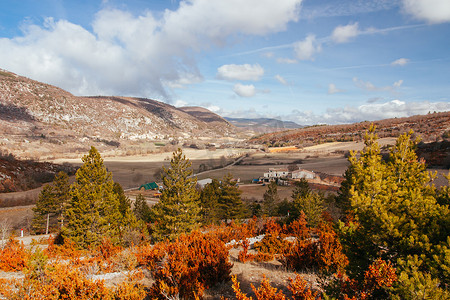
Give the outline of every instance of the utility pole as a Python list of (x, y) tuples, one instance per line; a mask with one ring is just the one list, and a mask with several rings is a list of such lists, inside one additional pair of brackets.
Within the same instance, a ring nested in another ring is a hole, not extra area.
[(48, 234), (49, 228), (49, 212), (47, 215), (47, 221), (46, 230), (46, 234)]

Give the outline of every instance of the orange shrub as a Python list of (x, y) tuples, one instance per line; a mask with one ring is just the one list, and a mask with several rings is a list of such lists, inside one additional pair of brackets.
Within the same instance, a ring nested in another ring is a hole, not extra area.
[[(286, 300), (285, 296), (282, 292), (278, 292), (277, 289), (271, 286), (269, 281), (264, 277), (259, 288), (255, 288), (252, 283), (251, 286), (256, 296), (256, 300)], [(233, 276), (232, 279), (233, 284), (232, 287), (235, 294), (237, 300), (253, 300), (253, 297), (248, 297), (243, 293), (241, 292), (239, 283), (237, 280), (236, 276)]]
[[(217, 283), (229, 280), (232, 265), (228, 260), (228, 250), (223, 242), (213, 236), (207, 236), (199, 232), (194, 232), (189, 235), (183, 235), (173, 242), (157, 246), (160, 250), (149, 251), (150, 255), (147, 258), (147, 265), (153, 267), (151, 270), (155, 282), (152, 287), (149, 295), (154, 298), (175, 297), (190, 299), (201, 298), (205, 289)], [(150, 258), (154, 258), (153, 262)]]
[(343, 270), (348, 263), (347, 257), (343, 254), (341, 245), (338, 238), (331, 225), (331, 224), (321, 222), (317, 228), (318, 239), (314, 239), (310, 237), (311, 233), (307, 235), (300, 222), (297, 226), (298, 234), (297, 239), (293, 246), (285, 252), (282, 261), (287, 267), (296, 270), (300, 270), (306, 268), (316, 268), (323, 272), (328, 274), (333, 273), (339, 270)]
[(248, 221), (248, 223), (242, 223), (240, 224), (233, 221), (230, 224), (222, 223), (219, 225), (213, 225), (206, 228), (206, 235), (213, 236), (217, 238), (225, 243), (227, 243), (233, 240), (238, 241), (258, 235), (258, 219), (255, 217)]
[[(290, 283), (288, 287), (289, 291), (292, 293), (292, 297), (288, 297), (278, 290), (270, 285), (270, 283), (265, 276), (264, 277), (259, 288), (255, 288), (253, 284), (251, 286), (256, 296), (256, 300), (283, 300), (287, 299), (298, 300), (310, 300), (321, 299), (317, 292), (313, 292), (308, 286), (307, 282), (303, 280), (302, 276), (297, 276), (295, 280), (289, 279)], [(236, 276), (232, 276), (232, 283), (233, 281), (232, 287), (235, 294), (237, 300), (253, 300), (253, 298), (246, 295), (240, 290), (240, 285), (237, 280)]]
[(135, 284), (136, 278), (133, 277), (119, 285), (117, 289), (108, 289), (101, 280), (92, 280), (88, 279), (77, 269), (73, 269), (66, 265), (54, 265), (43, 269), (43, 275), (38, 279), (32, 276), (27, 275), (22, 282), (11, 280), (7, 283), (3, 282), (0, 287), (0, 294), (8, 299), (19, 299), (24, 300), (39, 299), (54, 300), (58, 299), (77, 300), (93, 300), (97, 299), (112, 300), (140, 300), (145, 298), (145, 292), (142, 286)]
[(65, 239), (62, 245), (55, 244), (55, 240), (53, 237), (49, 237), (47, 250), (45, 248), (45, 253), (49, 258), (53, 258), (68, 259), (73, 260), (78, 259), (82, 256), (86, 255), (86, 252), (82, 250), (79, 250), (77, 246), (74, 242), (69, 239)]
[[(269, 254), (273, 257), (274, 254), (279, 254), (283, 253), (290, 244), (284, 240), (284, 234), (282, 234), (282, 227), (277, 223), (276, 223), (274, 219), (268, 219), (264, 226), (264, 230), (265, 236), (261, 241), (254, 244), (255, 249), (259, 252), (263, 254)], [(270, 257), (266, 255), (267, 258)]]
[(27, 263), (30, 255), (25, 249), (22, 242), (20, 243), (12, 237), (10, 237), (7, 243), (3, 249), (0, 249), (0, 270), (7, 271), (20, 271), (27, 266)]
[(269, 261), (273, 259), (274, 259), (274, 255), (270, 253), (263, 253), (259, 252), (255, 254), (252, 254), (248, 253), (248, 250), (249, 244), (248, 240), (244, 240), (241, 244), (243, 248), (239, 253), (238, 256), (238, 260), (244, 263), (248, 261), (259, 261), (257, 262), (265, 261)]
[(392, 286), (397, 280), (396, 270), (390, 263), (379, 258), (373, 262), (365, 273), (363, 282), (358, 282), (357, 280), (348, 278), (344, 273), (339, 272), (335, 275), (335, 279), (329, 283), (327, 288), (332, 295), (344, 300), (357, 299), (365, 300), (366, 299), (383, 299), (387, 297), (386, 289)]
[(310, 287), (308, 283), (304, 280), (302, 276), (298, 275), (297, 275), (295, 279), (295, 280), (289, 278), (290, 283), (289, 284), (288, 289), (292, 294), (292, 299), (295, 300), (311, 300), (320, 299), (319, 294), (318, 292), (313, 292)]

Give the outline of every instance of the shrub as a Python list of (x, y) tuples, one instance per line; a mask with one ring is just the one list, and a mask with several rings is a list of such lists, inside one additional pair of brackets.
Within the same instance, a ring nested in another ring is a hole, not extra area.
[(208, 236), (196, 231), (189, 235), (182, 235), (173, 242), (169, 243), (159, 244), (152, 250), (145, 248), (146, 258), (141, 256), (140, 260), (145, 262), (151, 269), (155, 282), (151, 288), (150, 292), (150, 296), (154, 298), (173, 297), (179, 297), (183, 299), (194, 299), (202, 296), (205, 289), (217, 283), (229, 280), (232, 265), (228, 260), (228, 251), (224, 243), (212, 236)]
[(355, 279), (351, 279), (341, 272), (336, 273), (333, 280), (330, 281), (326, 288), (329, 295), (332, 296), (337, 297), (337, 299), (359, 299), (363, 300), (368, 299), (385, 299), (389, 297), (388, 291), (398, 279), (397, 277), (395, 268), (390, 263), (378, 258), (371, 264), (364, 274), (364, 278), (361, 282)]
[(3, 249), (0, 249), (0, 270), (7, 271), (20, 271), (26, 267), (30, 255), (25, 249), (22, 242), (20, 243), (12, 237), (10, 237), (9, 241)]
[(9, 299), (45, 299), (54, 300), (58, 299), (85, 300), (105, 299), (103, 300), (124, 299), (136, 300), (145, 298), (145, 292), (142, 286), (135, 284), (136, 278), (131, 278), (127, 281), (119, 285), (117, 289), (110, 289), (105, 286), (103, 281), (97, 280), (97, 281), (88, 279), (77, 269), (70, 268), (66, 265), (55, 265), (46, 267), (41, 278), (36, 278), (27, 274), (22, 282), (12, 281), (4, 282), (0, 288), (0, 294)]
[(321, 272), (325, 274), (330, 274), (340, 270), (342, 271), (348, 263), (347, 257), (343, 254), (341, 245), (337, 236), (330, 223), (321, 222), (316, 230), (317, 238), (311, 238), (311, 232), (308, 233), (304, 227), (302, 227), (307, 225), (300, 221), (294, 225), (298, 235), (296, 241), (292, 247), (285, 252), (282, 262), (290, 269), (299, 270), (307, 268), (316, 268)]
[[(309, 300), (320, 299), (317, 292), (313, 292), (306, 282), (302, 277), (297, 275), (294, 281), (290, 277), (289, 282), (288, 290), (292, 293), (291, 297), (288, 297), (278, 290), (270, 285), (270, 283), (264, 275), (264, 277), (259, 288), (255, 288), (253, 284), (251, 286), (256, 296), (256, 300), (283, 300), (287, 299), (298, 300)], [(233, 281), (232, 287), (235, 294), (237, 300), (253, 300), (253, 298), (246, 295), (240, 290), (240, 285), (237, 280), (236, 276), (232, 276), (232, 283)]]

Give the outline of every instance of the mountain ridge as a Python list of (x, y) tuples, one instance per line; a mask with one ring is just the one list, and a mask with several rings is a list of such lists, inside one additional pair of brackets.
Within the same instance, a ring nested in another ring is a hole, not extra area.
[[(55, 150), (54, 145), (66, 145), (64, 151), (71, 152), (78, 152), (85, 151), (91, 144), (107, 150), (122, 144), (130, 144), (155, 140), (174, 140), (181, 142), (192, 139), (211, 139), (237, 135), (237, 129), (219, 116), (215, 116), (216, 122), (211, 122), (197, 117), (171, 105), (151, 99), (115, 96), (75, 96), (64, 90), (54, 86), (29, 79), (4, 70), (0, 70), (0, 128), (3, 132), (0, 136), (0, 147), (12, 152), (18, 156), (35, 158), (45, 156), (45, 152), (51, 152)], [(33, 149), (32, 153), (26, 148)], [(211, 116), (216, 114), (209, 112)]]

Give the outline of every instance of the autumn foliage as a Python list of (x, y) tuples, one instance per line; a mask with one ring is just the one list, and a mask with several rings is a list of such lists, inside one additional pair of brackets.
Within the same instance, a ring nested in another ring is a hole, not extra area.
[(283, 263), (289, 268), (294, 270), (315, 269), (323, 273), (328, 274), (343, 270), (348, 263), (347, 257), (343, 254), (341, 245), (337, 235), (333, 229), (331, 224), (327, 222), (322, 221), (316, 229), (308, 228), (305, 220), (302, 217), (291, 225), (292, 230), (296, 235), (296, 239), (292, 246), (286, 250), (283, 259)]
[(178, 297), (182, 299), (192, 299), (201, 298), (205, 289), (219, 282), (229, 281), (232, 264), (228, 260), (228, 251), (224, 243), (214, 236), (208, 236), (196, 231), (188, 235), (183, 235), (172, 242), (165, 242), (159, 243), (154, 246), (144, 246), (137, 250), (138, 260), (140, 263), (146, 265), (151, 272), (155, 282), (150, 290), (150, 295), (152, 299), (162, 299)]
[(29, 259), (29, 254), (24, 247), (22, 243), (20, 243), (12, 237), (11, 237), (3, 249), (0, 249), (0, 270), (7, 271), (20, 271), (24, 269), (27, 265), (28, 257)]
[[(309, 300), (320, 299), (318, 291), (313, 292), (310, 286), (302, 277), (298, 275), (295, 280), (290, 278), (289, 281), (288, 290), (290, 291), (290, 295), (286, 295), (281, 291), (276, 288), (271, 286), (269, 280), (264, 276), (262, 281), (260, 287), (256, 288), (253, 284), (251, 285), (252, 289), (256, 296), (256, 300), (286, 300), (290, 299), (295, 300)], [(231, 277), (233, 283), (232, 287), (237, 300), (253, 300), (253, 298), (248, 296), (241, 291), (239, 282), (237, 280), (236, 276)]]
[(58, 299), (83, 300), (96, 300), (94, 299), (115, 300), (124, 299), (133, 300), (144, 299), (145, 293), (143, 286), (135, 283), (139, 276), (131, 275), (129, 280), (123, 282), (116, 288), (107, 288), (102, 280), (95, 280), (87, 278), (80, 270), (73, 268), (68, 268), (68, 265), (57, 264), (46, 267), (38, 277), (32, 272), (28, 272), (22, 282), (16, 282), (13, 280), (0, 284), (0, 295), (4, 296), (8, 299), (43, 299), (54, 300)]
[(355, 279), (351, 279), (341, 272), (336, 273), (333, 282), (328, 287), (330, 294), (335, 296), (339, 299), (350, 300), (355, 300), (359, 299), (363, 300), (368, 299), (382, 299), (387, 298), (387, 289), (392, 287), (394, 283), (398, 280), (395, 269), (390, 262), (387, 262), (379, 258), (374, 261), (364, 273), (364, 278), (361, 282)]

